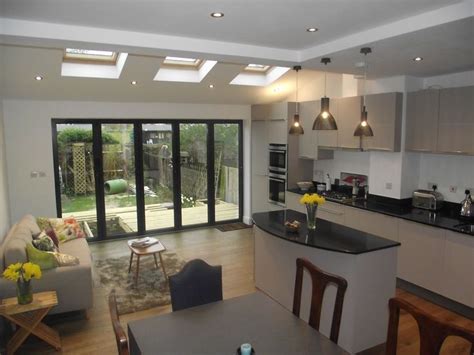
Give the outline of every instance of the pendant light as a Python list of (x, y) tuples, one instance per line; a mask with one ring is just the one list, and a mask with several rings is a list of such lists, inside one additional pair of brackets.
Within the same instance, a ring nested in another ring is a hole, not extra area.
[[(315, 120), (313, 124), (313, 130), (338, 130), (337, 125), (335, 120), (329, 109), (330, 99), (326, 95), (327, 71), (325, 71), (324, 88), (324, 97), (321, 98), (321, 110)], [(330, 58), (322, 58), (321, 61), (325, 66), (332, 61)]]
[[(365, 104), (366, 104), (366, 90), (367, 68), (367, 61), (365, 58), (364, 65), (364, 71), (363, 94), (363, 106), (361, 114), (361, 122), (357, 126), (354, 132), (354, 136), (363, 137), (370, 137), (374, 135), (372, 129), (369, 124), (367, 120), (367, 116), (368, 116)], [(367, 54), (372, 52), (370, 47), (361, 48), (360, 53), (364, 54), (366, 59)]]
[(294, 66), (293, 68), (296, 72), (296, 89), (295, 93), (296, 99), (296, 111), (293, 118), (293, 122), (290, 128), (289, 133), (289, 134), (294, 135), (299, 135), (304, 134), (304, 130), (300, 123), (299, 118), (299, 112), (298, 91), (298, 71), (301, 70), (301, 66)]

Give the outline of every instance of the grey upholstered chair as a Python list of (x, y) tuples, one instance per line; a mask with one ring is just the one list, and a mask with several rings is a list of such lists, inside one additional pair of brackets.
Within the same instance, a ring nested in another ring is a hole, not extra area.
[(169, 282), (172, 306), (172, 310), (176, 311), (187, 308), (201, 305), (222, 300), (223, 296), (222, 291), (222, 266), (212, 266), (200, 259), (195, 259), (188, 262), (179, 273), (169, 276)]

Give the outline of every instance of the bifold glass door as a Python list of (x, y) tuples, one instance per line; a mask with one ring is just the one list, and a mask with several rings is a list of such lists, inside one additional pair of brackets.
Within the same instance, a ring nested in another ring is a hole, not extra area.
[(60, 217), (73, 216), (82, 224), (89, 238), (102, 239), (135, 235), (242, 220), (242, 122), (207, 121), (147, 120), (63, 120), (53, 119), (53, 145), (55, 168), (57, 210)]

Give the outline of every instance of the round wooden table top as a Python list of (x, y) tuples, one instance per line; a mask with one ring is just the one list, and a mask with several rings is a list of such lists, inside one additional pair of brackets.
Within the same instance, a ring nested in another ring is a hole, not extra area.
[(127, 242), (130, 249), (134, 254), (139, 255), (146, 255), (153, 254), (161, 252), (166, 251), (166, 249), (162, 243), (158, 240), (158, 243), (156, 243), (148, 247), (142, 248), (137, 247), (133, 247), (132, 244), (135, 240), (130, 240)]

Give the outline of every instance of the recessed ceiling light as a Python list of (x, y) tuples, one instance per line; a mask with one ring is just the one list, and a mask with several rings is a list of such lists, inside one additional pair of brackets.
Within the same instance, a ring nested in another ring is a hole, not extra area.
[(213, 84), (209, 84), (209, 88), (213, 89), (214, 87), (214, 85)]
[(415, 62), (419, 62), (423, 60), (423, 58), (418, 56), (418, 57), (413, 58), (413, 59)]
[(131, 85), (135, 85), (134, 86), (138, 84), (138, 82), (134, 80), (132, 82), (131, 80)]
[(38, 81), (44, 80), (43, 79), (43, 77), (41, 76), (35, 76), (35, 80)]
[(308, 32), (317, 32), (318, 30), (318, 28), (312, 27), (308, 28), (305, 30)]
[(216, 18), (220, 18), (224, 17), (224, 13), (222, 12), (214, 12), (210, 14), (211, 17)]

